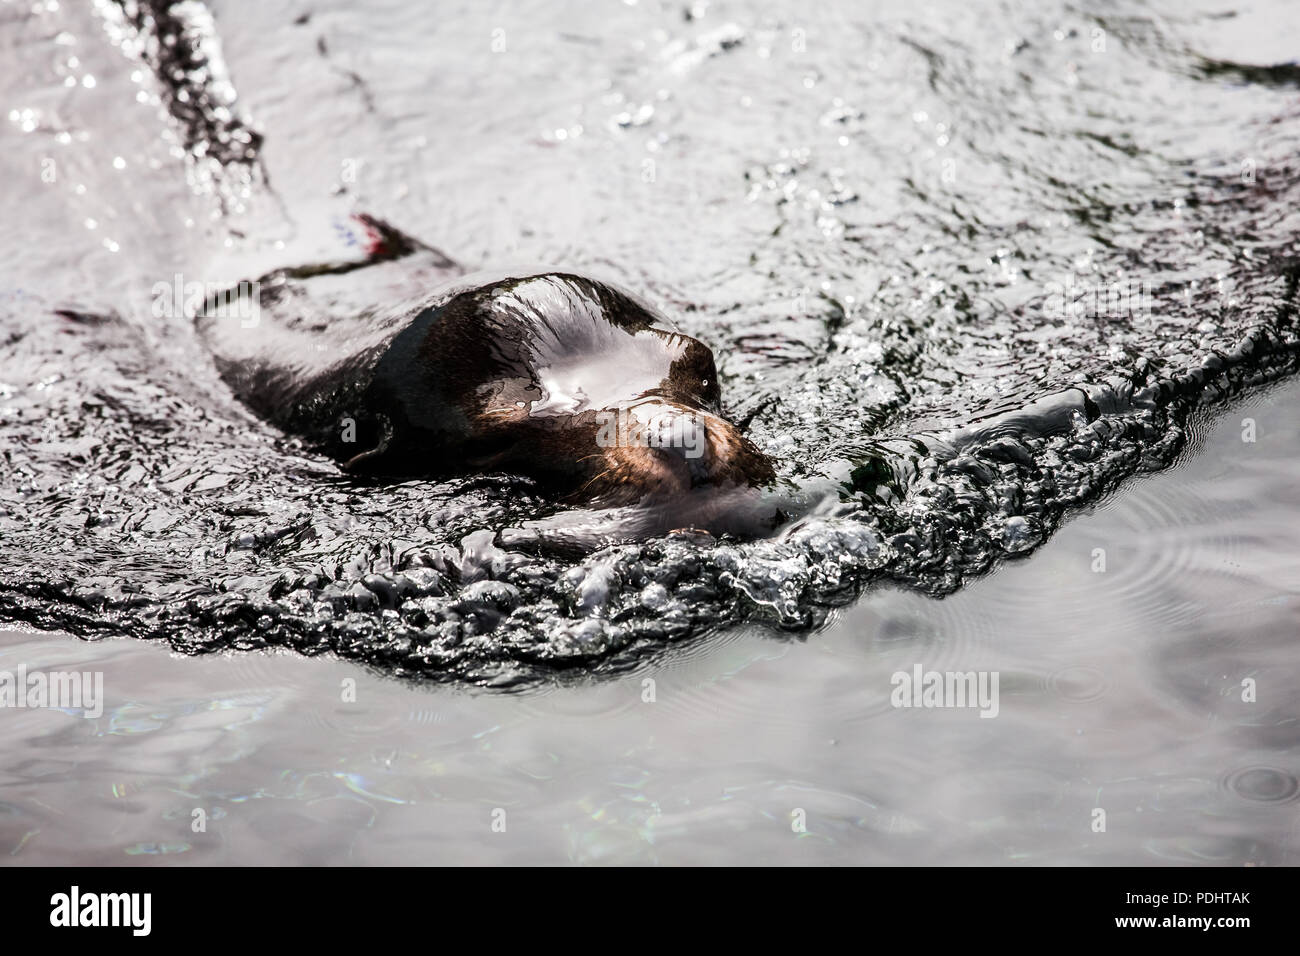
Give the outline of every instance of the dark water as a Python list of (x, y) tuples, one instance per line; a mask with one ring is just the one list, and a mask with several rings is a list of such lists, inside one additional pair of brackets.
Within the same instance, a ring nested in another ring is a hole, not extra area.
[[(156, 638), (185, 653), (279, 647), (358, 659), (391, 674), (503, 686), (639, 668), (669, 648), (747, 623), (805, 634), (875, 584), (944, 596), (1040, 546), (1069, 515), (1097, 504), (1126, 480), (1174, 463), (1197, 413), (1290, 373), (1296, 362), (1297, 16), (1289, 5), (1104, 4), (1092, 12), (1048, 4), (841, 4), (815, 14), (788, 5), (575, 5), (561, 16), (550, 6), (304, 5), (292, 12), (246, 4), (185, 5), (182, 18), (109, 2), (5, 8), (6, 238), (0, 241), (3, 279), (0, 619), (90, 637)], [(351, 483), (234, 404), (183, 315), (157, 315), (159, 283), (226, 284), (347, 241), (350, 211), (381, 214), (475, 268), (539, 262), (610, 277), (647, 297), (718, 353), (733, 414), (808, 500), (811, 515), (760, 542), (677, 535), (565, 560), (496, 545), (496, 532), (554, 515), (555, 506), (508, 476), (379, 486)], [(1052, 614), (1053, 603), (1037, 594), (1025, 614)]]

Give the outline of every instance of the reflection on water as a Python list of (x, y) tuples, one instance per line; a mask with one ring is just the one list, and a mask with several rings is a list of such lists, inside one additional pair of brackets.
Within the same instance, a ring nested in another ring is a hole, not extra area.
[[(635, 674), (585, 684), (570, 680), (515, 694), (411, 686), (342, 661), (263, 651), (185, 659), (151, 643), (6, 632), (0, 639), (0, 666), (104, 671), (107, 707), (98, 721), (54, 711), (0, 710), (0, 851), (13, 863), (304, 863), (560, 862), (1021, 864), (1026, 863), (1293, 865), (1300, 862), (1300, 649), (1300, 589), (1291, 530), (1300, 523), (1295, 416), (1300, 384), (1292, 383), (1196, 423), (1197, 449), (1178, 468), (1129, 485), (1096, 512), (1077, 518), (1040, 551), (941, 601), (893, 588), (874, 591), (806, 640), (743, 626), (646, 663)], [(1000, 715), (987, 721), (968, 710), (891, 708), (890, 675), (918, 666), (939, 670), (999, 671)], [(1242, 701), (1246, 679), (1257, 682), (1255, 702)], [(206, 831), (193, 832), (196, 808), (206, 813)], [(1092, 831), (1096, 809), (1105, 810), (1105, 832)], [(792, 814), (801, 811), (807, 832), (792, 831)], [(1241, 440), (1250, 419), (1257, 441)]]

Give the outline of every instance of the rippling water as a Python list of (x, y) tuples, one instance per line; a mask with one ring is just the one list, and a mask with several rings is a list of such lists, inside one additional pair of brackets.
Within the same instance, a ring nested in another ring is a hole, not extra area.
[[(1069, 514), (1095, 504), (1127, 478), (1172, 464), (1199, 409), (1294, 369), (1297, 278), (1296, 18), (1285, 5), (1105, 5), (1096, 14), (1051, 4), (837, 5), (812, 15), (790, 6), (625, 4), (446, 9), (404, 3), (311, 5), (295, 15), (238, 4), (161, 6), (6, 4), (6, 166), (20, 214), (0, 244), (3, 290), (0, 616), (89, 638), (119, 634), (162, 639), (183, 652), (280, 646), (362, 659), (390, 673), (504, 686), (546, 680), (551, 673), (618, 674), (673, 644), (747, 621), (807, 632), (877, 582), (943, 595), (1040, 546)], [(159, 282), (228, 283), (312, 256), (358, 209), (384, 216), (474, 267), (536, 261), (606, 275), (647, 296), (719, 354), (733, 414), (818, 507), (770, 540), (739, 542), (686, 534), (564, 559), (500, 547), (494, 534), (555, 510), (509, 477), (378, 486), (352, 483), (236, 406), (183, 315), (157, 315)]]
[[(1300, 387), (1293, 383), (1235, 407), (1216, 422), (1195, 419), (1196, 451), (1172, 471), (1126, 484), (1106, 505), (1073, 521), (1036, 553), (940, 601), (898, 587), (876, 589), (805, 640), (755, 625), (735, 625), (622, 677), (502, 693), (405, 683), (345, 661), (266, 653), (180, 657), (158, 643), (0, 632), (0, 669), (101, 670), (108, 704), (99, 720), (51, 710), (5, 711), (0, 759), (0, 858), (16, 863), (767, 863), (1295, 865), (1300, 862), (1300, 652), (1300, 591), (1292, 530), (1300, 520), (1295, 409)], [(1002, 676), (999, 717), (986, 721), (970, 710), (907, 710), (890, 707), (891, 673), (918, 665), (934, 669), (997, 669)], [(1257, 680), (1256, 702), (1243, 702), (1241, 681)], [(1107, 812), (1105, 833), (1091, 829), (1096, 808)], [(1246, 418), (1255, 422), (1257, 442), (1241, 441)], [(206, 813), (206, 831), (193, 831), (194, 810)], [(803, 811), (806, 833), (792, 831), (794, 811)], [(356, 682), (355, 703), (342, 699), (347, 680)], [(496, 811), (504, 811), (504, 833), (491, 829)]]

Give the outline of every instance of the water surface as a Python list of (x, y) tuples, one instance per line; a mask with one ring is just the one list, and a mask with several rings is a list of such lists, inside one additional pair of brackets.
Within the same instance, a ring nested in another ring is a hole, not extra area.
[[(10, 182), (22, 184), (22, 223), (0, 245), (4, 274), (0, 617), (88, 636), (129, 633), (191, 652), (269, 646), (349, 655), (424, 679), (512, 685), (543, 680), (558, 667), (616, 673), (664, 647), (743, 620), (807, 631), (876, 581), (944, 595), (1042, 543), (1062, 520), (1128, 478), (1173, 462), (1197, 406), (1286, 373), (1295, 366), (1296, 226), (1295, 19), (1285, 5), (1141, 4), (1089, 12), (1043, 4), (838, 4), (812, 15), (791, 6), (630, 4), (445, 8), (403, 3), (309, 5), (297, 13), (243, 4), (134, 5), (15, 7), (6, 23), (12, 56), (3, 72)], [(473, 268), (524, 261), (605, 274), (658, 302), (671, 320), (718, 352), (732, 412), (794, 487), (836, 488), (814, 515), (756, 543), (677, 536), (566, 559), (497, 548), (494, 535), (557, 510), (518, 479), (359, 485), (249, 415), (231, 400), (185, 316), (159, 309), (159, 284), (232, 282), (355, 240), (348, 216), (359, 209), (389, 218)]]
[[(9, 663), (105, 671), (111, 710), (97, 721), (58, 712), (5, 711), (1, 843), (17, 862), (252, 861), (1294, 862), (1296, 838), (1295, 402), (1300, 18), (1286, 2), (823, 4), (437, 4), (98, 3), (0, 4), (6, 229), (0, 240), (0, 613)], [(816, 489), (814, 514), (756, 542), (680, 534), (569, 557), (501, 546), (497, 534), (559, 510), (518, 477), (360, 484), (250, 415), (231, 398), (185, 315), (159, 306), (176, 282), (220, 286), (357, 244), (354, 212), (382, 216), (473, 269), (539, 265), (601, 275), (645, 296), (717, 353), (731, 412), (794, 488)], [(889, 708), (889, 675), (916, 666), (1002, 673), (1000, 717)], [(188, 829), (195, 807), (211, 813), (206, 835)], [(1110, 814), (1105, 835), (1088, 828), (1095, 808)], [(494, 808), (508, 812), (506, 835), (489, 829)]]
[[(0, 711), (0, 853), (13, 864), (762, 863), (1293, 865), (1300, 863), (1300, 649), (1300, 595), (1291, 530), (1300, 519), (1294, 409), (1300, 390), (1294, 383), (1236, 408), (1199, 432), (1198, 450), (1172, 471), (1130, 484), (1103, 507), (1075, 520), (1038, 552), (940, 601), (893, 587), (873, 591), (806, 640), (757, 626), (736, 626), (677, 650), (622, 678), (563, 683), (510, 694), (406, 683), (345, 661), (260, 652), (185, 657), (128, 637), (91, 643), (55, 634), (0, 633), (0, 668), (102, 669), (108, 706), (97, 721), (57, 711)], [(890, 675), (915, 667), (1001, 672), (999, 716), (982, 720), (975, 711), (893, 709)], [(1254, 419), (1258, 441), (1242, 443), (1242, 418)], [(1240, 699), (1246, 678), (1258, 682), (1255, 703)], [(195, 808), (207, 813), (207, 831), (192, 832)], [(1107, 811), (1105, 833), (1091, 830), (1096, 808)], [(342, 702), (345, 680), (356, 682), (356, 703)], [(791, 830), (796, 810), (804, 811), (806, 833)], [(1105, 549), (1106, 571), (1094, 572), (1097, 548)], [(491, 828), (503, 809), (505, 832)]]

